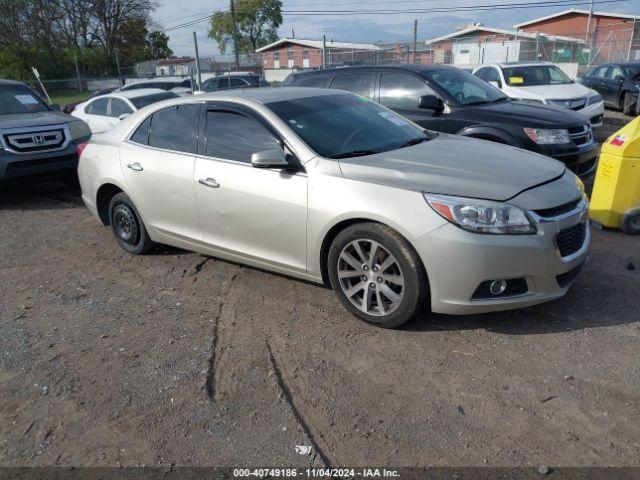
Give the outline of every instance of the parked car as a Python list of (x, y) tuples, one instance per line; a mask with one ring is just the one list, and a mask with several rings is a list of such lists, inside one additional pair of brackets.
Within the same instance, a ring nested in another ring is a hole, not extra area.
[(541, 303), (564, 295), (584, 264), (590, 239), (582, 182), (560, 162), (534, 153), (486, 141), (430, 132), (370, 100), (347, 92), (304, 88), (234, 90), (168, 101), (132, 114), (112, 130), (94, 138), (84, 149), (78, 170), (85, 204), (94, 215), (111, 228), (120, 247), (133, 254), (147, 253), (156, 241), (316, 282), (330, 284), (347, 309), (365, 321), (388, 328), (400, 325), (426, 307), (437, 313), (466, 314), (509, 309)]
[(211, 92), (219, 90), (225, 90), (239, 88), (244, 88), (261, 87), (261, 82), (260, 77), (256, 75), (233, 75), (229, 76), (221, 76), (208, 79), (202, 83), (202, 92)]
[(581, 116), (574, 112), (550, 106), (531, 104), (511, 99), (497, 89), (469, 73), (454, 67), (438, 65), (396, 65), (323, 70), (292, 74), (285, 82), (290, 85), (318, 87), (347, 90), (377, 101), (399, 113), (425, 128), (432, 130), (483, 139), (514, 146), (552, 157), (563, 162), (575, 173), (582, 177), (589, 177), (595, 172), (599, 146), (594, 140), (590, 124)]
[(126, 91), (140, 89), (158, 88), (167, 91), (172, 91), (178, 95), (182, 96), (193, 91), (193, 89), (190, 78), (172, 77), (164, 77), (162, 78), (155, 78), (131, 82), (126, 84), (119, 89), (119, 91)]
[(177, 94), (154, 88), (155, 89), (138, 89), (116, 92), (91, 99), (77, 106), (72, 115), (85, 121), (89, 126), (92, 133), (102, 133), (112, 128), (132, 113), (142, 108), (157, 102), (170, 99), (177, 98)]
[(62, 179), (74, 182), (78, 160), (76, 150), (78, 144), (89, 140), (91, 133), (86, 123), (59, 111), (59, 107), (45, 104), (38, 94), (22, 83), (8, 80), (0, 80), (0, 182), (12, 180), (40, 178), (49, 179)]
[(599, 93), (572, 80), (556, 65), (546, 62), (538, 62), (528, 63), (516, 62), (487, 65), (476, 68), (473, 73), (478, 77), (493, 85), (511, 98), (532, 101), (572, 110), (580, 114), (591, 123), (591, 127), (600, 127), (603, 123), (604, 106), (603, 99)]
[(621, 110), (626, 114), (640, 113), (640, 109), (637, 107), (640, 88), (640, 62), (626, 62), (624, 63), (611, 63), (598, 66), (584, 74), (584, 75), (577, 80), (584, 85), (598, 91), (603, 98), (606, 106)]
[(64, 113), (71, 114), (76, 107), (78, 105), (87, 101), (88, 99), (97, 97), (98, 96), (105, 95), (114, 91), (118, 88), (116, 87), (108, 87), (110, 88), (100, 89), (94, 92), (89, 96), (87, 100), (80, 101), (67, 104), (62, 107), (62, 110)]

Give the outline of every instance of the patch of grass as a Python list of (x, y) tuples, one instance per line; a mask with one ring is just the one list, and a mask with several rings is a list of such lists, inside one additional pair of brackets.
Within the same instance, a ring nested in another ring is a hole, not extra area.
[(67, 91), (68, 92), (61, 91), (54, 94), (50, 94), (52, 103), (60, 105), (62, 107), (68, 104), (73, 103), (81, 102), (89, 98), (91, 92), (87, 92)]

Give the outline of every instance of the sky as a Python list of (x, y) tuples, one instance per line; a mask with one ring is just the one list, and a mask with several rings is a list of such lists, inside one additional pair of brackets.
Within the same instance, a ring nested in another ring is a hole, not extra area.
[[(293, 28), (296, 38), (321, 39), (323, 34), (334, 41), (364, 43), (404, 41), (413, 40), (413, 20), (418, 19), (418, 40), (424, 40), (446, 34), (478, 21), (487, 26), (509, 29), (515, 24), (534, 18), (562, 11), (569, 8), (588, 9), (587, 0), (577, 0), (575, 4), (584, 1), (585, 5), (531, 7), (506, 10), (466, 11), (427, 13), (407, 13), (387, 15), (367, 15), (341, 14), (325, 16), (298, 15), (294, 12), (311, 12), (315, 10), (400, 10), (437, 8), (442, 9), (455, 7), (506, 4), (521, 5), (531, 0), (335, 0), (283, 0), (284, 21), (279, 30), (280, 37), (290, 37)], [(228, 10), (229, 0), (160, 0), (152, 17), (159, 28), (167, 28), (207, 16), (220, 9)], [(207, 37), (208, 23), (204, 22), (167, 33), (170, 38), (169, 46), (177, 56), (194, 56), (193, 31), (197, 33), (200, 55), (203, 57), (220, 54), (216, 42)], [(639, 0), (631, 0), (600, 4), (595, 0), (594, 10), (621, 13), (640, 14)]]

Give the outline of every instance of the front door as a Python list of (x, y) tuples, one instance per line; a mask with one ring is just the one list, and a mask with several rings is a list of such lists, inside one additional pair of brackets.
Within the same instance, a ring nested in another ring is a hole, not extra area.
[(260, 151), (283, 147), (282, 141), (261, 119), (248, 112), (227, 107), (212, 107), (206, 113), (205, 137), (195, 163), (195, 190), (205, 242), (230, 253), (236, 254), (305, 272), (306, 265), (307, 176), (303, 173), (295, 173), (272, 169), (262, 169), (253, 167), (250, 162), (252, 154)]
[(193, 186), (193, 175), (198, 135), (199, 120), (201, 104), (182, 104), (157, 111), (140, 125), (131, 138), (122, 144), (120, 155), (121, 166), (125, 179), (127, 193), (131, 198), (147, 227), (151, 230), (180, 239), (202, 241), (203, 234), (198, 215), (195, 194)]

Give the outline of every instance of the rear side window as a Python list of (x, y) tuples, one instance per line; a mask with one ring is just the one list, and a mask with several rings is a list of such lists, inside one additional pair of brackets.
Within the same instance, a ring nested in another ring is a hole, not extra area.
[(411, 74), (396, 72), (390, 72), (388, 73), (383, 73), (381, 78), (380, 95), (380, 103), (391, 108), (417, 109), (419, 98), (424, 95), (434, 95), (435, 93), (427, 86), (425, 81)]
[(292, 85), (304, 87), (329, 88), (328, 87), (331, 79), (331, 75), (301, 75), (293, 78)]
[(278, 148), (282, 148), (276, 137), (263, 125), (255, 119), (238, 113), (227, 111), (208, 111), (207, 115), (206, 134), (206, 155), (218, 158), (250, 163), (252, 154), (260, 151)]
[(107, 110), (109, 99), (107, 98), (99, 98), (90, 104), (84, 112), (94, 115), (100, 115), (107, 116)]
[(151, 122), (151, 126), (149, 134), (149, 146), (170, 150), (189, 153), (196, 153), (197, 149), (197, 136), (199, 116), (201, 108), (199, 104), (186, 104), (163, 109), (153, 114)]
[(373, 76), (371, 73), (355, 73), (353, 74), (337, 74), (331, 86), (332, 89), (337, 89), (349, 91), (365, 97), (371, 98), (371, 91)]
[(132, 114), (132, 109), (124, 101), (116, 98), (111, 98), (111, 104), (110, 117), (119, 117), (125, 114)]
[(237, 78), (231, 78), (231, 87), (234, 88), (240, 88), (245, 87), (248, 85), (244, 80)]
[(149, 130), (151, 123), (151, 116), (148, 116), (139, 126), (131, 137), (130, 140), (136, 143), (144, 145), (148, 145), (149, 134)]

